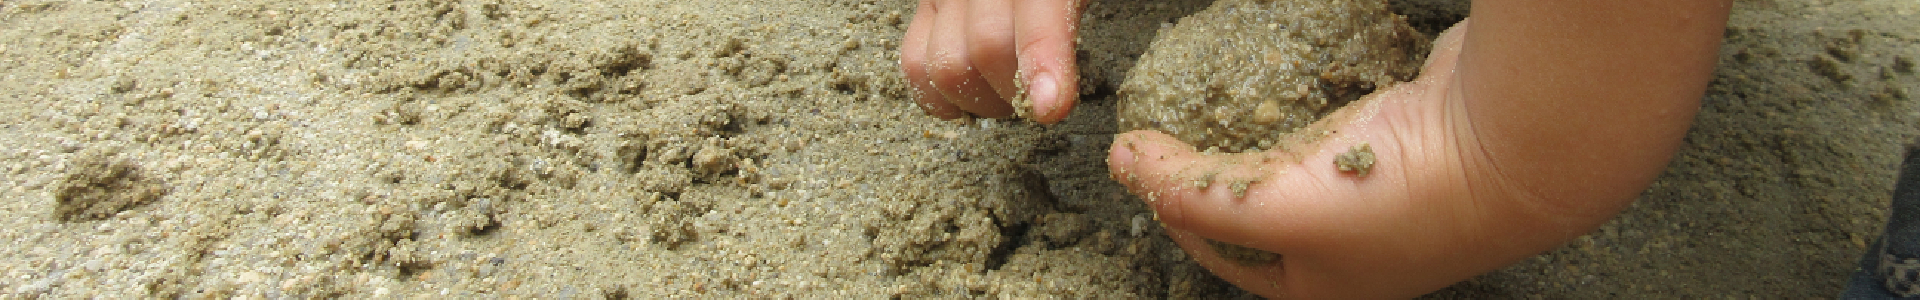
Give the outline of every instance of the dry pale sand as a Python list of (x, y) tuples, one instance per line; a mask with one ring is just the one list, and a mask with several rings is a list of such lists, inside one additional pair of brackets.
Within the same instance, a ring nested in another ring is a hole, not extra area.
[[(11, 0), (0, 6), (0, 222), (0, 298), (273, 297), (341, 296), (607, 298), (712, 297), (1245, 297), (1185, 259), (1149, 219), (1145, 207), (1108, 178), (1102, 158), (1114, 131), (1112, 92), (1159, 26), (1204, 7), (1207, 1), (1094, 1), (1083, 26), (1086, 102), (1066, 124), (1048, 127), (1015, 120), (937, 121), (912, 108), (894, 61), (911, 0), (602, 1), (73, 1)], [(1432, 298), (1804, 298), (1834, 295), (1884, 217), (1899, 144), (1920, 134), (1915, 64), (1920, 58), (1920, 2), (1901, 0), (1822, 1), (1738, 1), (1718, 73), (1684, 151), (1634, 208), (1601, 230), (1550, 253), (1443, 291)], [(1466, 10), (1456, 2), (1395, 2), (1426, 31), (1449, 25)]]

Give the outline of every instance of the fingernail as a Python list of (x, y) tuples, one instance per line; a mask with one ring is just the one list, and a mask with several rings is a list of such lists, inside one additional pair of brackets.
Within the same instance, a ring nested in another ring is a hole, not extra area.
[(1059, 107), (1059, 88), (1055, 78), (1049, 74), (1044, 74), (1034, 79), (1029, 85), (1029, 95), (1033, 108), (1036, 117), (1050, 116)]

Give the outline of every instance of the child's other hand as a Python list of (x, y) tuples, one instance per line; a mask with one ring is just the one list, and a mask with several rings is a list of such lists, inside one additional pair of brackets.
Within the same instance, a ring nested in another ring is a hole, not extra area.
[[(916, 92), (916, 100), (922, 108), (937, 117), (951, 119), (970, 114), (981, 117), (998, 118), (1015, 114), (1015, 105), (1026, 104), (1034, 121), (1051, 124), (1065, 118), (1076, 102), (1078, 91), (1073, 42), (1083, 0), (921, 0), (909, 26), (901, 48), (900, 63), (903, 71)], [(1014, 101), (1023, 96), (1029, 101)]]
[[(1627, 21), (1627, 28), (1675, 34), (1666, 37), (1635, 33), (1591, 36), (1595, 43), (1610, 43), (1609, 38), (1657, 37), (1645, 53), (1604, 47), (1558, 48), (1582, 50), (1509, 54), (1508, 50), (1531, 51), (1538, 48), (1504, 47), (1506, 42), (1541, 43), (1542, 39), (1508, 39), (1489, 18), (1462, 22), (1439, 37), (1419, 78), (1381, 89), (1313, 125), (1331, 134), (1305, 145), (1262, 153), (1210, 154), (1196, 152), (1191, 145), (1156, 131), (1132, 131), (1116, 137), (1108, 159), (1113, 177), (1148, 202), (1175, 241), (1216, 275), (1250, 291), (1272, 298), (1327, 299), (1405, 298), (1420, 295), (1536, 255), (1598, 227), (1627, 206), (1653, 180), (1679, 146), (1710, 74), (1726, 3), (1676, 2), (1695, 11), (1718, 12), (1680, 22)], [(1206, 239), (1266, 250), (1281, 256), (1266, 263), (1245, 263), (1224, 258)], [(1336, 169), (1335, 157), (1362, 143), (1369, 145), (1376, 161), (1365, 175)]]
[[(1449, 94), (1464, 24), (1441, 36), (1418, 79), (1385, 88), (1314, 124), (1335, 132), (1313, 144), (1297, 146), (1293, 153), (1202, 154), (1188, 144), (1154, 130), (1125, 132), (1114, 141), (1109, 159), (1113, 177), (1150, 203), (1174, 240), (1212, 273), (1254, 293), (1275, 298), (1322, 299), (1364, 299), (1415, 296), (1515, 261), (1559, 241), (1532, 241), (1503, 229), (1555, 216), (1512, 203), (1532, 198), (1505, 185), (1499, 171), (1477, 156), (1471, 131), (1462, 131), (1458, 100)], [(1247, 264), (1223, 257), (1205, 242), (1205, 238), (1280, 253), (1280, 259), (1264, 264)], [(1335, 168), (1334, 157), (1363, 142), (1368, 143), (1377, 160), (1365, 177)]]

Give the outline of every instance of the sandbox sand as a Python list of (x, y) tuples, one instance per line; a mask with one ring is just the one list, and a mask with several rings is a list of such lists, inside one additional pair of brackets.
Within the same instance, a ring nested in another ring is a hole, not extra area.
[[(894, 61), (912, 1), (802, 0), (702, 1), (60, 1), (20, 0), (0, 2), (0, 189), (0, 286), (0, 297), (492, 297), (545, 298), (1001, 296), (1010, 297), (1236, 297), (1244, 293), (1208, 275), (1171, 244), (1140, 202), (1108, 178), (1103, 159), (1115, 129), (1113, 91), (1160, 27), (1205, 7), (1209, 1), (1093, 1), (1081, 32), (1085, 103), (1062, 125), (1042, 126), (1016, 120), (939, 121), (914, 109)], [(1902, 0), (1822, 1), (1737, 1), (1718, 73), (1682, 154), (1632, 209), (1597, 232), (1545, 255), (1439, 292), (1431, 298), (1802, 298), (1834, 295), (1884, 218), (1899, 146), (1920, 134), (1915, 60), (1920, 58), (1920, 3)], [(1429, 35), (1461, 17), (1465, 6), (1444, 0), (1394, 3)]]

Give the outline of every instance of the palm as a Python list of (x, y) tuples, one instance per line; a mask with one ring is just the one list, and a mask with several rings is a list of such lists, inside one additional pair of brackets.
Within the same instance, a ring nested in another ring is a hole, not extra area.
[[(1504, 191), (1490, 165), (1467, 154), (1476, 146), (1469, 133), (1458, 129), (1460, 98), (1449, 95), (1461, 31), (1458, 27), (1440, 39), (1420, 79), (1383, 89), (1321, 120), (1307, 130), (1324, 130), (1330, 134), (1293, 151), (1234, 154), (1196, 153), (1190, 145), (1155, 131), (1133, 131), (1116, 138), (1109, 160), (1114, 176), (1151, 203), (1176, 242), (1217, 275), (1262, 295), (1313, 298), (1408, 297), (1424, 293), (1534, 254), (1541, 247), (1559, 242), (1487, 243), (1497, 227), (1526, 220), (1503, 219), (1489, 220), (1488, 216), (1526, 216), (1524, 208), (1514, 208), (1498, 199), (1525, 198), (1512, 195), (1490, 195), (1486, 191)], [(1210, 239), (1274, 252), (1282, 256), (1277, 263), (1246, 263), (1223, 257), (1206, 240)], [(1335, 168), (1336, 157), (1365, 142), (1378, 160), (1365, 175)]]

